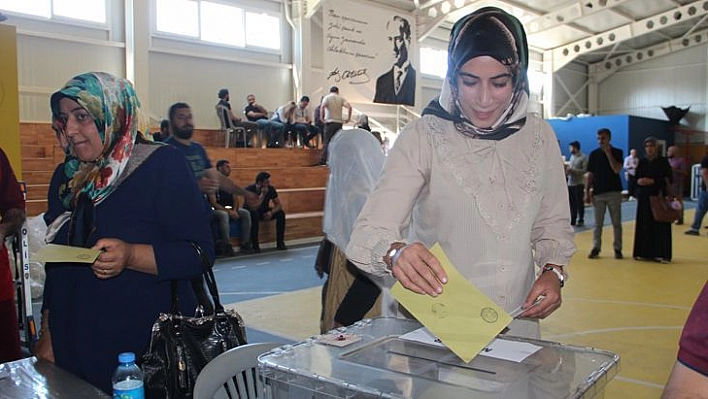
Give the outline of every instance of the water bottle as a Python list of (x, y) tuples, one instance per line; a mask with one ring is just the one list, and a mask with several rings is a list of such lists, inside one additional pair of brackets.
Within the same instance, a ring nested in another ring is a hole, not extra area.
[(135, 363), (135, 354), (131, 352), (125, 352), (118, 355), (119, 365), (113, 374), (112, 378), (113, 392), (114, 399), (144, 399), (143, 373)]

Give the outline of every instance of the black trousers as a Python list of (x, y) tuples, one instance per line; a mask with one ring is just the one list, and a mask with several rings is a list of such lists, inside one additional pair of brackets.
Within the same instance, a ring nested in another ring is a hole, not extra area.
[(323, 138), (323, 146), (322, 150), (321, 163), (326, 163), (328, 159), (328, 147), (329, 143), (334, 136), (338, 131), (342, 129), (343, 123), (329, 122), (325, 124), (325, 128)]
[(632, 197), (636, 197), (635, 192), (637, 184), (636, 181), (636, 176), (630, 175), (627, 176), (627, 181), (628, 195)]
[(584, 222), (584, 197), (583, 199), (584, 191), (584, 185), (575, 185), (573, 186), (568, 186), (569, 197), (571, 217), (571, 224), (575, 226), (576, 221), (580, 221)]
[[(260, 210), (250, 210), (251, 218), (251, 243), (254, 247), (259, 245), (258, 234), (259, 236), (259, 227), (260, 221), (264, 221), (263, 216), (265, 212), (261, 212)], [(276, 224), (276, 238), (277, 244), (284, 244), (285, 220), (285, 214), (283, 210), (281, 210), (274, 213), (272, 217)]]

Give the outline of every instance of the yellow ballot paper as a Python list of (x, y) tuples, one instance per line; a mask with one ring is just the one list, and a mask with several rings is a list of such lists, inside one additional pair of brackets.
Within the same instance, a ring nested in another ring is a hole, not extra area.
[(451, 350), (465, 362), (469, 362), (483, 349), (512, 321), (512, 317), (463, 277), (451, 263), (438, 243), (431, 247), (431, 251), (441, 263), (448, 277), (448, 281), (443, 287), (443, 293), (435, 297), (415, 293), (403, 287), (399, 282), (395, 283), (391, 290), (392, 295), (401, 304)]
[(43, 247), (35, 254), (31, 258), (32, 261), (52, 262), (68, 262), (93, 263), (101, 253), (101, 251), (88, 248), (70, 246), (53, 244), (48, 244)]

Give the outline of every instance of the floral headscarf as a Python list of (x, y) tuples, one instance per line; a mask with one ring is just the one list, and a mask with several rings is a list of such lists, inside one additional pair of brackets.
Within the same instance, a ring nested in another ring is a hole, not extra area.
[[(520, 130), (525, 124), (529, 93), (527, 76), (528, 62), (528, 47), (525, 33), (522, 25), (515, 17), (495, 7), (484, 7), (460, 19), (453, 27), (448, 48), (448, 68), (441, 95), (432, 101), (424, 110), (423, 115), (431, 114), (453, 122), (458, 130), (463, 134), (480, 139), (501, 140)], [(491, 56), (509, 68), (514, 80), (513, 93), (506, 109), (490, 128), (480, 128), (473, 125), (461, 111), (457, 86), (457, 75), (460, 69), (468, 60), (479, 56)]]
[(64, 207), (69, 210), (74, 209), (79, 194), (84, 193), (93, 204), (98, 204), (114, 191), (121, 175), (125, 169), (137, 140), (142, 140), (142, 135), (139, 130), (139, 101), (132, 85), (128, 80), (104, 72), (92, 72), (76, 76), (67, 82), (63, 88), (52, 95), (50, 101), (53, 128), (64, 133), (65, 123), (60, 112), (59, 103), (62, 98), (69, 98), (75, 101), (85, 109), (93, 119), (103, 144), (103, 150), (98, 159), (88, 162), (81, 161), (76, 156), (70, 143), (65, 160), (64, 169), (66, 177), (69, 182), (64, 192), (60, 194)]

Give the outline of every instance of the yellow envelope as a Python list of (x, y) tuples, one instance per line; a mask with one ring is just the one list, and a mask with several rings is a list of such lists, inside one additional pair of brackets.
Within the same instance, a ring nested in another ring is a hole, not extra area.
[(392, 288), (391, 292), (395, 299), (401, 304), (451, 350), (465, 362), (469, 362), (483, 349), (512, 321), (512, 317), (463, 277), (451, 263), (438, 243), (431, 247), (431, 251), (441, 263), (448, 277), (448, 282), (443, 287), (443, 293), (435, 297), (415, 293), (405, 288), (397, 281)]
[(101, 253), (101, 251), (88, 248), (70, 246), (53, 244), (47, 244), (31, 257), (31, 261), (54, 262), (66, 262), (93, 263)]

